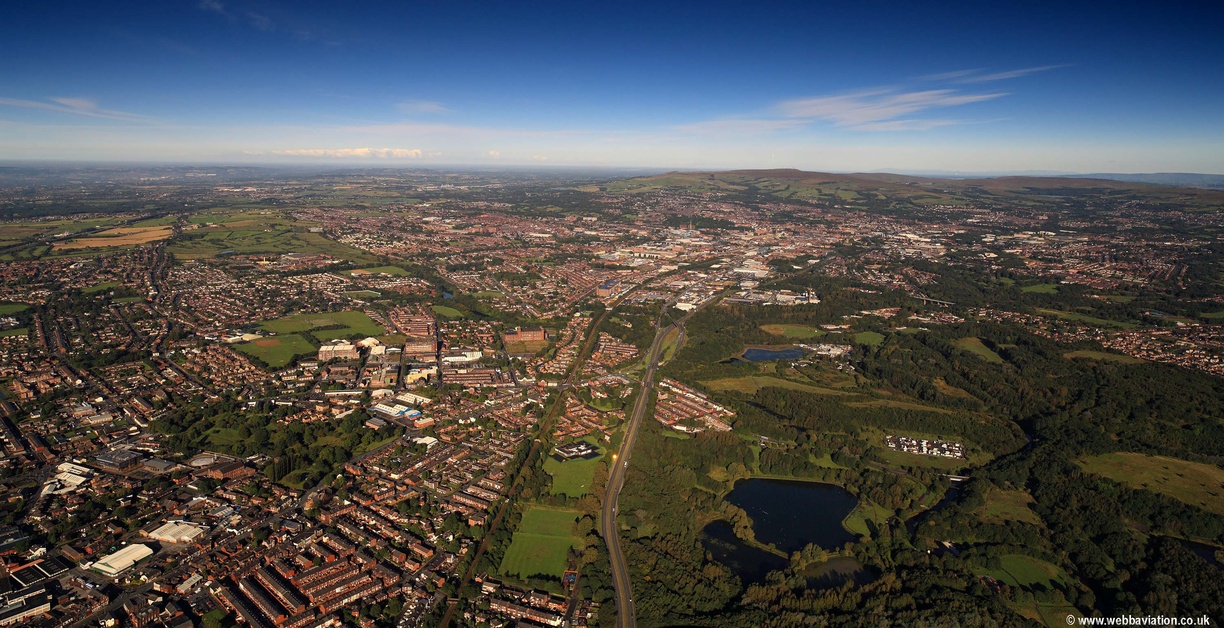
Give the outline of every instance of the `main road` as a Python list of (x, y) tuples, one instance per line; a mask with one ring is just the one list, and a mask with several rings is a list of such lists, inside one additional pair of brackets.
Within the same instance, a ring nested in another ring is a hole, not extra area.
[(649, 402), (656, 372), (666, 337), (678, 326), (673, 324), (666, 327), (660, 327), (649, 350), (645, 370), (641, 380), (641, 389), (628, 421), (620, 449), (609, 475), (600, 518), (600, 532), (608, 546), (614, 589), (616, 593), (617, 625), (621, 628), (636, 628), (636, 621), (629, 575), (619, 541), (619, 530), (616, 522), (617, 502), (624, 483), (632, 448)]

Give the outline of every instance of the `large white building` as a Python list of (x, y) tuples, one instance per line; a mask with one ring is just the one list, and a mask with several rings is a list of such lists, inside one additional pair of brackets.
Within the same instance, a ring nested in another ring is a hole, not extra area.
[(131, 568), (138, 562), (152, 556), (154, 552), (150, 547), (140, 544), (131, 544), (95, 562), (90, 568), (97, 572), (110, 577), (116, 577)]
[(205, 535), (207, 529), (202, 526), (184, 522), (169, 522), (148, 533), (151, 539), (168, 543), (191, 543)]

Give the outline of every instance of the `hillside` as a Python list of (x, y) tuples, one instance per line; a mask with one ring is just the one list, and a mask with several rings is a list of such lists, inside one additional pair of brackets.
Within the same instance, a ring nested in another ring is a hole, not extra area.
[(918, 206), (949, 204), (991, 203), (1026, 205), (1058, 199), (1090, 199), (1098, 197), (1159, 203), (1175, 202), (1189, 206), (1215, 209), (1224, 203), (1224, 191), (1194, 188), (1181, 188), (1151, 183), (1085, 178), (1017, 176), (961, 179), (936, 178), (884, 173), (837, 174), (786, 169), (738, 170), (711, 172), (671, 172), (659, 175), (626, 179), (585, 187), (585, 191), (630, 194), (650, 193), (666, 189), (734, 196), (763, 196), (786, 200), (847, 205), (906, 204)]

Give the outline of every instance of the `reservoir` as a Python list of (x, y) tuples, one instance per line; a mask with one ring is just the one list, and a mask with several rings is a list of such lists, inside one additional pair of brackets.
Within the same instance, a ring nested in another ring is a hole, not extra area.
[(847, 542), (857, 541), (857, 537), (843, 528), (841, 522), (857, 506), (857, 499), (843, 488), (835, 485), (813, 482), (756, 478), (738, 481), (725, 500), (745, 510), (753, 522), (753, 530), (758, 541), (767, 545), (771, 544), (787, 554), (800, 550), (808, 544), (813, 543), (827, 550), (839, 549)]
[[(843, 528), (840, 522), (857, 506), (857, 499), (839, 486), (814, 482), (768, 479), (749, 479), (738, 481), (725, 500), (745, 510), (753, 521), (753, 532), (760, 543), (773, 545), (789, 555), (811, 543), (830, 550), (838, 549), (848, 542), (856, 541), (857, 537)], [(727, 566), (745, 583), (762, 582), (769, 572), (786, 568), (789, 561), (771, 552), (752, 546), (735, 536), (733, 527), (728, 521), (713, 521), (702, 530), (702, 543), (713, 559)], [(812, 588), (838, 586), (846, 581), (865, 582), (875, 578), (873, 574), (852, 558), (839, 557), (809, 568), (805, 574)]]
[(784, 359), (789, 360), (796, 360), (804, 357), (805, 353), (803, 349), (799, 347), (792, 347), (784, 349), (770, 349), (750, 348), (745, 351), (742, 357), (743, 360), (753, 362), (780, 360)]

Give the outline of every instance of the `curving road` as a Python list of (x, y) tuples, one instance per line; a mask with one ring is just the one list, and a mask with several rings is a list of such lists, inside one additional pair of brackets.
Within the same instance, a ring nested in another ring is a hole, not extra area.
[(624, 483), (632, 448), (647, 408), (665, 338), (676, 325), (674, 324), (659, 329), (648, 353), (646, 368), (641, 380), (642, 387), (626, 426), (625, 436), (608, 478), (600, 521), (600, 533), (608, 545), (614, 589), (616, 593), (617, 625), (622, 628), (636, 628), (636, 622), (629, 573), (619, 544), (619, 532), (616, 521), (617, 502)]

